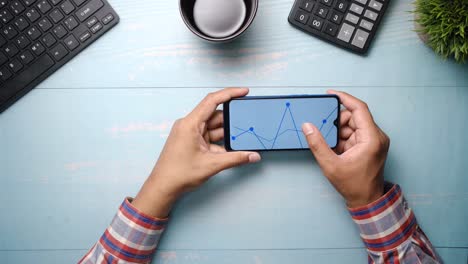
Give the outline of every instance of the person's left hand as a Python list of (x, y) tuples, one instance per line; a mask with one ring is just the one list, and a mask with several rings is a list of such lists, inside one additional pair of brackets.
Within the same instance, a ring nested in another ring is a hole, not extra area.
[(147, 214), (161, 218), (166, 217), (169, 213), (173, 203), (184, 193), (201, 185), (214, 175), (226, 169), (249, 163), (259, 162), (261, 158), (257, 152), (226, 152), (225, 148), (212, 143), (224, 139), (223, 118), (223, 112), (215, 109), (221, 104), (234, 98), (247, 95), (249, 91), (247, 88), (227, 88), (220, 91), (211, 93), (187, 116), (176, 121), (157, 162), (151, 174), (132, 203), (138, 209)]

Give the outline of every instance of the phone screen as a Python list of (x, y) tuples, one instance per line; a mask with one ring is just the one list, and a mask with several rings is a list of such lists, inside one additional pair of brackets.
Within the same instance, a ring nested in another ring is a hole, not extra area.
[(336, 147), (338, 140), (338, 130), (340, 107), (338, 96), (330, 95), (304, 95), (302, 96), (247, 97), (232, 100), (224, 104), (225, 136), (225, 145), (228, 150), (285, 150), (308, 149), (308, 145), (301, 129), (302, 124), (306, 122), (313, 123), (321, 132), (329, 146), (332, 148)]

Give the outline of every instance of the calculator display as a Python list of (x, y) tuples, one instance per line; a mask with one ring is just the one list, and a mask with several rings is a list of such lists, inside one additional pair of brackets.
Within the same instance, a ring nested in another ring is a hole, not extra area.
[(336, 147), (338, 140), (338, 131), (337, 122), (339, 114), (339, 102), (338, 98), (334, 96), (325, 95), (323, 96), (303, 96), (281, 97), (248, 97), (232, 101), (225, 105), (225, 125), (226, 141), (228, 149), (237, 150), (268, 150), (299, 149), (307, 149), (308, 145), (304, 135), (301, 129), (303, 123), (309, 122), (314, 124), (321, 132), (330, 147)]

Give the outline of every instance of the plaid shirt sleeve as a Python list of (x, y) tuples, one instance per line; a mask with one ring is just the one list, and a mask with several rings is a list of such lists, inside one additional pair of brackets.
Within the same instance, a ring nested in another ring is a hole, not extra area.
[(386, 194), (376, 201), (368, 205), (358, 208), (350, 208), (349, 210), (354, 221), (358, 226), (360, 230), (362, 240), (367, 248), (369, 258), (369, 263), (380, 263), (391, 264), (407, 263), (411, 264), (416, 263), (442, 263), (427, 237), (419, 226), (412, 210), (408, 206), (407, 202), (403, 196), (401, 189), (398, 185), (386, 183)]
[(106, 263), (110, 264), (125, 263), (150, 263), (153, 255), (157, 247), (158, 242), (165, 227), (168, 219), (157, 219), (138, 211), (131, 203), (131, 198), (127, 198), (121, 205), (118, 211), (110, 225), (106, 230), (99, 240), (83, 258), (78, 263), (85, 264)]

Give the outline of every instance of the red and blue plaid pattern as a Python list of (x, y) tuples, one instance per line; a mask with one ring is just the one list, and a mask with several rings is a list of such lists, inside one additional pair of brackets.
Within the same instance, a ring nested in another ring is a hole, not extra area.
[(425, 235), (419, 227), (413, 212), (408, 206), (406, 201), (402, 194), (401, 188), (397, 185), (387, 184), (389, 190), (378, 200), (368, 205), (358, 208), (351, 208), (349, 210), (353, 219), (360, 229), (361, 237), (369, 253), (369, 263), (440, 263), (431, 244)]
[(111, 224), (106, 230), (98, 242), (79, 262), (84, 264), (97, 263), (147, 263), (151, 262), (152, 257), (155, 251), (161, 235), (167, 222), (167, 219), (158, 219), (144, 214), (133, 207), (130, 199), (125, 199), (118, 211)]

